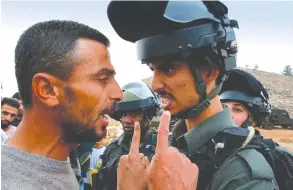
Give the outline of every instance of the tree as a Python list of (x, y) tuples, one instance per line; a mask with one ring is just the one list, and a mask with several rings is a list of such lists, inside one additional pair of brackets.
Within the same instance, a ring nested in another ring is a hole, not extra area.
[(247, 68), (249, 68), (249, 65), (247, 64), (244, 66)]
[(259, 68), (257, 64), (254, 66), (254, 70), (258, 70), (258, 68)]
[(290, 65), (286, 65), (282, 72), (283, 75), (288, 76), (293, 76), (293, 70), (291, 66)]

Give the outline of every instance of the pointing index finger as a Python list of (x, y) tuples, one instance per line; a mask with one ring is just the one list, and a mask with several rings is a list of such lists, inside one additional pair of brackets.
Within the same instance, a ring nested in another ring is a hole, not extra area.
[(141, 132), (139, 131), (141, 131), (139, 122), (135, 122), (134, 131), (134, 133), (132, 139), (130, 150), (129, 154), (139, 154), (140, 138)]
[(159, 127), (158, 132), (158, 136), (156, 149), (156, 153), (159, 153), (167, 150), (169, 146), (168, 142), (169, 132), (169, 127), (170, 123), (171, 115), (169, 111), (165, 111), (162, 116), (161, 118)]

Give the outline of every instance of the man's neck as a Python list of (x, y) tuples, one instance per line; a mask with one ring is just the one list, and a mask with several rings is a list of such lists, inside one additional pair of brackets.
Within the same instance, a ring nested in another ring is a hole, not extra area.
[(223, 109), (220, 99), (217, 95), (215, 98), (211, 100), (211, 105), (198, 115), (195, 117), (190, 119), (186, 119), (185, 121), (187, 126), (187, 130), (189, 131), (193, 128), (197, 126), (204, 121), (208, 119), (214, 115), (224, 110)]
[(61, 133), (60, 127), (53, 123), (54, 119), (49, 117), (48, 114), (38, 112), (32, 113), (34, 112), (27, 111), (24, 116), (22, 122), (18, 127), (14, 134), (6, 143), (7, 144), (14, 147), (27, 152), (38, 155), (50, 158), (57, 160), (66, 160), (70, 152), (70, 145), (64, 142), (62, 138)]

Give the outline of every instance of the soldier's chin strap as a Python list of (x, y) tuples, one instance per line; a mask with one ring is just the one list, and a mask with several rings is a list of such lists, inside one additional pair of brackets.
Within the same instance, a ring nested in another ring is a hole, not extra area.
[(198, 105), (191, 107), (176, 114), (174, 115), (177, 117), (181, 119), (186, 119), (191, 118), (199, 114), (208, 107), (210, 106), (210, 101), (214, 98), (220, 93), (222, 86), (224, 82), (227, 78), (228, 76), (225, 74), (221, 79), (221, 80), (214, 90), (209, 94), (207, 96), (206, 91), (206, 86), (205, 82), (202, 77), (199, 69), (197, 68), (193, 68), (195, 80), (197, 90), (199, 93), (200, 98), (200, 102)]
[(252, 114), (250, 113), (252, 112), (248, 112), (248, 117), (246, 121), (239, 127), (243, 128), (247, 128), (248, 126), (252, 126), (253, 121), (254, 119)]

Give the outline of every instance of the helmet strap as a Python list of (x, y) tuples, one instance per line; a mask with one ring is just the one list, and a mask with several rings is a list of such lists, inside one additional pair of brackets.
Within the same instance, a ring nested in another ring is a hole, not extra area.
[(194, 77), (194, 79), (197, 91), (198, 91), (200, 98), (199, 104), (198, 104), (180, 112), (174, 115), (177, 117), (181, 119), (186, 119), (194, 117), (198, 115), (204, 110), (210, 106), (210, 101), (218, 95), (221, 90), (223, 84), (227, 77), (227, 76), (228, 75), (224, 74), (219, 83), (216, 87), (211, 93), (207, 95), (206, 90), (206, 84), (202, 77), (201, 73), (199, 68), (196, 68), (194, 65), (196, 64), (191, 64), (190, 60), (188, 63)]
[(252, 126), (252, 124), (254, 119), (251, 113), (252, 112), (248, 112), (248, 117), (246, 121), (239, 127), (243, 128), (247, 128), (248, 126)]

